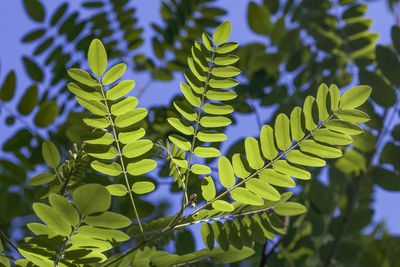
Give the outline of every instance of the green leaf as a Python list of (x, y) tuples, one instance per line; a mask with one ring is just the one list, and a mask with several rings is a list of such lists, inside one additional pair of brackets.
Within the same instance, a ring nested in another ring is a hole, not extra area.
[(340, 92), (337, 86), (333, 84), (332, 84), (329, 89), (330, 99), (331, 105), (331, 109), (334, 111), (338, 110), (340, 101)]
[(136, 97), (127, 97), (116, 103), (111, 106), (111, 112), (112, 114), (117, 116), (125, 113), (130, 111), (136, 107), (138, 103), (138, 101)]
[(196, 107), (200, 106), (201, 102), (200, 97), (199, 97), (196, 95), (195, 94), (190, 86), (185, 83), (180, 83), (180, 88), (183, 94), (187, 100), (192, 106)]
[(66, 199), (60, 195), (52, 193), (49, 196), (49, 200), (50, 204), (53, 208), (55, 210), (61, 215), (61, 218), (72, 226), (77, 226), (80, 220), (79, 215), (77, 211), (71, 203)]
[(240, 43), (234, 42), (227, 42), (220, 45), (216, 48), (216, 52), (219, 54), (225, 54), (231, 52), (237, 48), (239, 44)]
[(363, 84), (367, 84), (374, 88), (371, 93), (371, 97), (375, 103), (386, 108), (390, 107), (394, 105), (397, 99), (395, 89), (394, 91), (393, 85), (389, 83), (389, 82), (382, 74), (378, 74), (377, 71), (373, 72), (365, 70), (360, 70), (359, 75), (359, 83)]
[(231, 31), (231, 25), (230, 21), (225, 21), (225, 22), (219, 25), (214, 32), (213, 36), (214, 42), (218, 45), (225, 43), (228, 39), (230, 35)]
[(146, 153), (151, 150), (153, 146), (153, 142), (149, 140), (143, 139), (142, 140), (138, 140), (128, 144), (123, 147), (122, 152), (123, 156), (127, 157), (128, 158), (133, 158), (138, 157)]
[(88, 60), (90, 68), (95, 75), (99, 77), (104, 73), (107, 67), (107, 54), (105, 49), (101, 41), (97, 39), (94, 39), (91, 43), (89, 47), (88, 54)]
[(255, 252), (254, 250), (248, 247), (244, 247), (240, 250), (235, 248), (232, 246), (230, 246), (228, 251), (220, 253), (214, 256), (211, 256), (211, 258), (218, 262), (229, 262), (227, 263), (240, 261), (249, 257), (253, 255)]
[(271, 201), (277, 201), (280, 199), (280, 195), (278, 191), (275, 188), (261, 180), (256, 178), (252, 178), (246, 182), (246, 189), (255, 194), (258, 196)]
[(86, 109), (95, 115), (102, 116), (106, 116), (107, 114), (107, 109), (105, 105), (98, 101), (88, 100), (78, 97), (76, 97), (77, 102)]
[(56, 146), (50, 141), (44, 141), (42, 145), (42, 154), (43, 158), (50, 167), (54, 169), (60, 164), (60, 155), (58, 150)]
[(44, 74), (42, 70), (38, 65), (37, 63), (27, 57), (23, 57), (22, 59), (23, 59), (24, 66), (28, 74), (32, 79), (33, 80), (37, 82), (42, 82), (44, 78)]
[(213, 147), (197, 147), (194, 149), (194, 153), (197, 157), (206, 158), (210, 158), (219, 157), (221, 154), (221, 152), (217, 149)]
[(52, 18), (51, 16), (50, 25), (52, 26), (56, 25), (65, 13), (68, 7), (68, 3), (63, 3), (65, 4), (60, 5), (55, 12), (54, 11)]
[(343, 133), (350, 135), (355, 135), (359, 134), (363, 132), (363, 129), (359, 126), (356, 124), (349, 122), (336, 119), (328, 121), (325, 125), (327, 129), (338, 132)]
[(209, 100), (213, 100), (224, 101), (236, 99), (237, 95), (235, 92), (227, 90), (219, 90), (213, 89), (215, 90), (207, 90), (206, 95), (206, 96)]
[(200, 125), (207, 128), (211, 128), (224, 127), (231, 124), (232, 122), (229, 118), (222, 116), (202, 116), (200, 120)]
[(222, 200), (217, 200), (212, 203), (212, 206), (215, 210), (225, 212), (232, 212), (234, 210), (234, 206), (227, 202)]
[(125, 196), (128, 192), (127, 187), (125, 185), (121, 184), (114, 184), (106, 186), (106, 189), (109, 191), (110, 195), (115, 196)]
[(197, 79), (193, 73), (189, 71), (185, 71), (184, 74), (185, 77), (190, 86), (193, 90), (194, 91), (198, 94), (202, 94), (204, 90), (203, 83), (202, 83)]
[(197, 118), (197, 114), (193, 108), (192, 106), (185, 102), (181, 101), (174, 101), (173, 104), (177, 111), (185, 118), (190, 121), (195, 121)]
[(287, 175), (278, 172), (272, 169), (263, 169), (259, 174), (260, 179), (269, 184), (270, 184), (282, 187), (291, 188), (295, 187), (295, 182)]
[(37, 106), (38, 102), (38, 89), (36, 85), (32, 85), (34, 86), (30, 86), (26, 91), (24, 95), (20, 101), (17, 108), (18, 108), (18, 112), (22, 114), (23, 115), (27, 115), (31, 113), (33, 109)]
[(325, 145), (322, 143), (316, 142), (312, 140), (306, 140), (302, 142), (300, 147), (301, 151), (321, 157), (326, 158), (338, 158), (342, 156), (342, 152), (340, 149), (333, 147)]
[(49, 173), (45, 172), (47, 173), (42, 173), (35, 176), (33, 178), (28, 181), (28, 184), (32, 186), (36, 186), (48, 183), (52, 181), (56, 178), (56, 175), (51, 173)]
[(215, 221), (212, 226), (216, 240), (222, 250), (227, 251), (229, 248), (229, 242), (224, 228), (222, 223), (218, 221)]
[(110, 125), (110, 123), (108, 119), (103, 117), (94, 117), (92, 118), (83, 118), (83, 122), (90, 127), (97, 128), (101, 129), (106, 128)]
[(57, 116), (59, 111), (56, 99), (52, 101), (44, 102), (41, 106), (40, 104), (39, 110), (36, 114), (34, 120), (35, 125), (39, 127), (46, 127), (53, 123), (55, 120)]
[(235, 55), (226, 55), (224, 56), (219, 56), (215, 57), (214, 62), (216, 65), (223, 66), (227, 66), (236, 63), (239, 59), (239, 57)]
[(115, 162), (109, 163), (105, 163), (95, 160), (96, 161), (92, 161), (90, 165), (94, 170), (104, 174), (107, 175), (113, 176), (117, 176), (121, 174), (122, 170), (121, 171), (121, 166)]
[(248, 6), (247, 15), (249, 27), (256, 33), (266, 35), (271, 31), (270, 13), (266, 6), (262, 5), (259, 5), (253, 2), (250, 2)]
[(137, 140), (141, 138), (145, 135), (146, 131), (142, 128), (138, 128), (138, 129), (130, 131), (125, 132), (121, 132), (118, 134), (118, 138), (120, 142), (124, 144), (128, 144)]
[(207, 223), (203, 223), (201, 227), (201, 234), (203, 241), (205, 245), (208, 250), (212, 250), (214, 247), (214, 232), (211, 224)]
[(251, 171), (248, 163), (245, 157), (241, 154), (239, 153), (237, 153), (233, 155), (232, 159), (232, 163), (234, 171), (236, 176), (243, 179), (247, 177), (251, 174)]
[(365, 112), (358, 110), (355, 109), (351, 110), (340, 110), (336, 115), (338, 118), (344, 121), (356, 123), (362, 123), (366, 122), (370, 120), (370, 117)]
[(318, 108), (319, 118), (321, 121), (325, 121), (329, 116), (329, 110), (330, 110), (327, 106), (327, 98), (329, 91), (328, 86), (327, 88), (326, 84), (321, 84), (319, 88), (318, 88), (316, 100), (317, 106)]
[(305, 101), (303, 107), (303, 112), (305, 117), (305, 121), (306, 129), (310, 131), (314, 130), (318, 125), (318, 110), (314, 97), (310, 96), (308, 96)]
[(210, 86), (213, 88), (221, 89), (234, 87), (240, 83), (236, 80), (232, 78), (219, 79), (215, 79), (211, 78), (209, 82), (209, 86)]
[(211, 173), (211, 169), (207, 166), (199, 164), (195, 164), (191, 166), (191, 171), (196, 174), (201, 175), (207, 174)]
[(289, 149), (292, 143), (291, 137), (290, 134), (290, 127), (289, 118), (284, 114), (282, 113), (277, 116), (275, 123), (275, 137), (276, 143), (279, 149), (283, 151)]
[(197, 135), (197, 137), (200, 141), (205, 142), (221, 142), (226, 140), (227, 138), (225, 134), (211, 131), (200, 131)]
[(99, 86), (98, 82), (87, 72), (76, 68), (71, 68), (67, 70), (68, 75), (73, 79), (78, 82), (88, 86), (92, 86), (95, 87)]
[(259, 206), (264, 204), (264, 202), (261, 198), (242, 187), (237, 187), (231, 191), (231, 198), (238, 202), (251, 205)]
[(259, 144), (257, 140), (251, 137), (247, 137), (245, 141), (245, 150), (247, 159), (251, 168), (254, 169), (259, 169), (263, 167), (264, 165), (264, 161), (261, 155)]
[(128, 94), (135, 86), (135, 82), (131, 80), (126, 80), (120, 82), (111, 88), (106, 92), (106, 95), (107, 99), (111, 100), (115, 100)]
[(7, 75), (0, 89), (0, 100), (4, 101), (5, 102), (9, 101), (13, 98), (16, 86), (16, 78), (15, 73), (12, 69)]
[(278, 215), (285, 216), (294, 216), (302, 214), (306, 212), (308, 212), (307, 211), (306, 207), (305, 207), (299, 203), (293, 202), (284, 202), (286, 203), (281, 203), (276, 205), (274, 208), (274, 213), (275, 211)]
[(313, 136), (315, 140), (320, 142), (325, 143), (332, 145), (347, 145), (352, 143), (353, 142), (352, 138), (348, 134), (332, 131), (328, 129), (318, 129), (318, 130), (314, 132)]
[(45, 10), (43, 6), (40, 1), (36, 0), (24, 0), (24, 6), (26, 11), (30, 17), (31, 18), (35, 21), (39, 22), (43, 22), (45, 18)]
[(274, 163), (273, 168), (276, 171), (284, 174), (289, 176), (305, 180), (307, 180), (311, 178), (311, 174), (305, 169), (304, 168), (288, 162), (284, 160), (279, 160)]
[(207, 78), (206, 74), (197, 63), (196, 63), (192, 57), (188, 57), (187, 62), (190, 69), (194, 75), (199, 81), (204, 82), (208, 79)]
[(91, 87), (82, 85), (79, 84), (74, 82), (70, 82), (67, 86), (70, 92), (83, 99), (89, 100), (93, 100), (98, 101), (102, 100), (103, 98), (100, 92), (97, 91)]
[(89, 215), (98, 212), (103, 212), (107, 210), (110, 206), (111, 202), (111, 198), (110, 194), (107, 189), (103, 186), (98, 184), (86, 184), (75, 189), (72, 193), (73, 200), (75, 205), (83, 216)]
[(226, 78), (234, 77), (240, 74), (241, 73), (240, 69), (237, 68), (232, 66), (226, 66), (222, 67), (214, 67), (211, 72), (211, 74), (217, 77)]
[[(400, 86), (400, 78), (398, 74), (400, 70), (400, 63), (397, 56), (392, 50), (391, 48), (380, 45), (376, 45), (376, 59), (378, 67), (391, 83), (397, 85), (395, 86)], [(375, 88), (378, 89), (379, 91), (379, 88)]]
[(304, 153), (298, 150), (293, 150), (289, 152), (288, 152), (286, 156), (289, 161), (296, 164), (314, 167), (322, 167), (326, 165), (325, 161), (321, 159)]
[(209, 114), (216, 115), (226, 115), (232, 113), (234, 110), (233, 106), (216, 103), (206, 103), (203, 108), (204, 111)]
[(299, 141), (304, 137), (305, 133), (305, 118), (301, 108), (299, 107), (295, 107), (292, 111), (290, 115), (290, 124), (291, 136), (293, 140), (298, 141)]
[(271, 160), (277, 157), (278, 153), (278, 152), (275, 141), (273, 130), (269, 125), (264, 125), (261, 129), (260, 135), (260, 139), (261, 149), (263, 154), (265, 158)]
[(171, 158), (174, 163), (180, 167), (183, 168), (187, 169), (188, 167), (188, 161), (187, 161), (184, 159), (182, 159), (173, 157)]
[(190, 150), (191, 146), (191, 143), (183, 137), (175, 134), (172, 134), (168, 137), (171, 142), (181, 149), (185, 151), (186, 151)]
[[(44, 224), (38, 223), (30, 223), (28, 224), (27, 225), (28, 229), (34, 233), (36, 235), (46, 235), (50, 238), (57, 236), (58, 234), (54, 231), (48, 226)], [(1, 245), (0, 247), (1, 249)]]
[(123, 228), (128, 226), (131, 224), (131, 220), (128, 218), (124, 216), (117, 213), (107, 211), (98, 215), (90, 215), (86, 217), (85, 222), (89, 225), (93, 226), (109, 228), (114, 229)]
[(137, 194), (146, 194), (151, 192), (154, 191), (155, 187), (154, 183), (147, 181), (138, 181), (140, 182), (135, 182), (132, 186), (132, 191)]
[(177, 118), (168, 118), (167, 120), (170, 125), (180, 132), (186, 135), (192, 135), (194, 134), (194, 130), (192, 126), (186, 122), (181, 120)]
[(374, 167), (372, 170), (371, 175), (373, 182), (382, 188), (391, 191), (399, 191), (400, 189), (400, 176), (392, 171), (379, 167)]
[(148, 111), (146, 109), (142, 108), (138, 108), (133, 110), (117, 116), (115, 120), (115, 124), (117, 127), (122, 128), (130, 126), (140, 121), (146, 117), (148, 113)]
[(340, 103), (340, 108), (343, 109), (352, 109), (358, 107), (364, 103), (368, 98), (372, 92), (372, 88), (368, 86), (362, 85), (361, 86), (357, 86), (352, 88), (348, 90), (342, 95)]
[(207, 201), (213, 200), (216, 194), (216, 191), (213, 179), (209, 176), (205, 176), (201, 184), (201, 189), (203, 198)]
[(214, 49), (214, 45), (212, 39), (211, 41), (211, 37), (206, 33), (203, 33), (202, 36), (202, 40), (206, 48), (211, 51)]
[(123, 63), (120, 63), (114, 66), (105, 73), (102, 79), (102, 84), (104, 85), (108, 85), (116, 81), (120, 78), (122, 77), (122, 76), (126, 71), (127, 66)]
[(224, 187), (229, 188), (235, 185), (235, 176), (233, 168), (229, 160), (229, 159), (224, 156), (223, 156), (219, 158), (218, 163), (218, 169), (220, 182)]
[(22, 42), (25, 43), (34, 41), (40, 38), (46, 33), (45, 29), (41, 28), (35, 30), (33, 30), (23, 36), (25, 37), (22, 38)]
[(133, 163), (129, 163), (127, 166), (127, 172), (132, 175), (137, 176), (144, 174), (151, 171), (157, 166), (157, 162), (153, 161), (155, 160), (147, 159), (143, 159)]
[(129, 236), (121, 231), (108, 229), (101, 228), (89, 226), (81, 226), (78, 230), (78, 234), (84, 235), (84, 236), (96, 239), (105, 240), (111, 242), (121, 242), (129, 240)]
[(110, 160), (116, 158), (118, 154), (116, 149), (114, 148), (116, 147), (105, 145), (94, 145), (88, 144), (86, 147), (86, 152), (91, 156), (99, 159), (103, 159)]
[(60, 214), (53, 208), (45, 204), (41, 203), (34, 203), (33, 205), (33, 209), (37, 216), (55, 232), (60, 235), (64, 236), (68, 236), (71, 232), (71, 227), (67, 222), (62, 219), (61, 218), (61, 214)]

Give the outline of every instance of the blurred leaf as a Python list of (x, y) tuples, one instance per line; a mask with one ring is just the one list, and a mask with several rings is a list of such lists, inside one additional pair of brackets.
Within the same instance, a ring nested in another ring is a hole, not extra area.
[(16, 86), (16, 78), (15, 73), (14, 71), (10, 71), (7, 75), (0, 89), (0, 100), (4, 101), (5, 102), (9, 101), (13, 98)]
[(24, 6), (26, 11), (31, 18), (35, 21), (39, 22), (43, 22), (45, 17), (45, 10), (43, 6), (39, 0), (24, 0)]
[(30, 114), (34, 108), (35, 108), (38, 103), (38, 89), (35, 84), (34, 86), (29, 87), (26, 91), (19, 103), (18, 106), (18, 110), (21, 114), (26, 115)]
[(257, 3), (251, 2), (250, 2), (248, 6), (247, 15), (248, 23), (250, 27), (255, 33), (267, 35), (270, 32), (271, 28), (270, 15), (269, 11), (266, 6), (255, 4)]
[(371, 175), (373, 182), (378, 185), (382, 188), (391, 191), (400, 191), (400, 175), (392, 171), (390, 171), (381, 167), (374, 167), (372, 170)]
[(400, 63), (396, 55), (390, 48), (379, 45), (376, 48), (376, 57), (377, 63), (379, 68), (388, 79), (397, 86), (400, 86), (400, 76), (397, 74), (400, 73)]
[(49, 101), (44, 103), (40, 106), (39, 110), (36, 115), (34, 120), (35, 124), (39, 127), (46, 127), (53, 123), (59, 112), (57, 102), (56, 100), (52, 100), (54, 101)]
[(51, 168), (56, 169), (57, 167), (60, 163), (60, 155), (58, 150), (56, 146), (50, 141), (44, 141), (42, 145), (42, 154), (43, 158), (46, 162)]
[(30, 77), (35, 81), (38, 82), (42, 82), (44, 77), (43, 71), (41, 69), (34, 61), (26, 57), (23, 57), (23, 61), (25, 69)]

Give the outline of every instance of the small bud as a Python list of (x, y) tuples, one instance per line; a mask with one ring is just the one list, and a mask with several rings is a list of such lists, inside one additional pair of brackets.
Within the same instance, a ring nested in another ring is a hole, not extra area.
[(192, 194), (190, 197), (190, 202), (195, 202), (197, 198), (197, 194)]

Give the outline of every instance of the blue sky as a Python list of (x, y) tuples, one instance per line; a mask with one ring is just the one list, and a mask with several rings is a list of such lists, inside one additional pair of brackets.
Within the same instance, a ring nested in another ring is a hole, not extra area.
[[(22, 4), (22, 0), (4, 1), (0, 13), (0, 33), (2, 37), (0, 44), (0, 81), (3, 81), (6, 74), (11, 68), (17, 71), (17, 89), (19, 94), (30, 85), (23, 68), (21, 59), (23, 55), (31, 55), (34, 46), (22, 44), (20, 41), (22, 36), (28, 31), (35, 28), (34, 22), (28, 19)], [(226, 8), (228, 12), (226, 19), (232, 20), (232, 34), (230, 39), (245, 44), (249, 42), (259, 41), (263, 42), (262, 37), (254, 35), (247, 26), (246, 10), (248, 1), (236, 0), (218, 0), (217, 4)], [(391, 233), (400, 234), (400, 213), (393, 213), (393, 203), (400, 203), (400, 193), (395, 193), (376, 188), (375, 193), (376, 200), (374, 204), (375, 212), (374, 221), (386, 219), (388, 227)], [(379, 44), (388, 44), (390, 40), (390, 27), (396, 21), (387, 8), (386, 1), (379, 0), (370, 2), (367, 14), (374, 22), (372, 29), (380, 34)], [(148, 0), (146, 1), (133, 1), (139, 18), (139, 23), (145, 30), (145, 43), (141, 50), (147, 53), (151, 52), (151, 44), (150, 39), (153, 33), (149, 22), (160, 22), (159, 10), (160, 0)], [(146, 107), (153, 105), (164, 105), (169, 102), (170, 98), (179, 92), (180, 75), (178, 79), (167, 83), (155, 82), (151, 84), (140, 100), (140, 105)], [(227, 132), (228, 137), (231, 143), (243, 136), (257, 136), (259, 131), (254, 115), (237, 115), (239, 124), (229, 128)], [(62, 1), (42, 0), (46, 7), (47, 14), (51, 13)], [(137, 75), (129, 74), (136, 79), (136, 85), (143, 85), (149, 78), (145, 75)], [(11, 132), (0, 131), (0, 146), (10, 136)], [(260, 108), (261, 119), (265, 120), (269, 115), (268, 109)], [(72, 8), (78, 7), (81, 1), (68, 1)], [(0, 117), (0, 121), (4, 122), (6, 116), (2, 113)], [(13, 106), (16, 102), (11, 102), (9, 106)]]

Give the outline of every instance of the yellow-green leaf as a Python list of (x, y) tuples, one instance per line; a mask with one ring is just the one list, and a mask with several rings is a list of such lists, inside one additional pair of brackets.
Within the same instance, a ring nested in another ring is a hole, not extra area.
[(197, 118), (197, 114), (193, 108), (192, 106), (185, 102), (181, 101), (175, 101), (173, 102), (174, 106), (179, 113), (188, 120), (191, 121), (195, 121)]
[(201, 102), (200, 97), (199, 97), (196, 95), (195, 94), (190, 86), (185, 83), (180, 83), (180, 87), (183, 94), (187, 100), (192, 106), (196, 107), (200, 106)]
[(280, 195), (278, 191), (272, 186), (259, 179), (255, 178), (252, 178), (246, 182), (246, 188), (251, 192), (265, 199), (272, 201), (277, 201), (280, 199)]
[(226, 140), (227, 138), (225, 134), (211, 131), (200, 131), (197, 136), (200, 141), (205, 142), (221, 142)]
[(351, 122), (344, 121), (336, 119), (328, 121), (325, 125), (327, 129), (338, 132), (343, 133), (350, 135), (355, 135), (359, 134), (363, 132), (363, 129), (359, 126), (358, 125)]
[(196, 174), (201, 175), (203, 175), (211, 173), (211, 169), (208, 166), (200, 164), (195, 164), (191, 166), (191, 171)]
[(172, 134), (168, 137), (171, 142), (181, 149), (186, 151), (190, 150), (191, 146), (191, 144), (188, 140), (181, 136), (174, 134)]
[(202, 180), (201, 187), (202, 195), (204, 199), (208, 201), (212, 200), (215, 196), (216, 195), (216, 191), (213, 179), (209, 176), (207, 176)]
[(143, 159), (136, 162), (130, 163), (127, 166), (127, 172), (132, 175), (137, 176), (147, 173), (151, 171), (157, 166), (157, 162), (153, 161), (155, 160), (147, 159)]
[(245, 157), (241, 154), (239, 153), (237, 153), (233, 155), (232, 159), (232, 163), (234, 171), (236, 176), (243, 179), (247, 177), (251, 174), (251, 171), (248, 163)]
[(283, 151), (289, 149), (292, 143), (290, 133), (290, 125), (289, 118), (284, 114), (282, 113), (277, 116), (275, 123), (275, 137), (276, 143), (279, 149)]
[(78, 97), (76, 97), (78, 103), (89, 111), (95, 115), (102, 116), (106, 116), (107, 112), (107, 108), (102, 103), (98, 101), (88, 100)]
[(340, 110), (336, 115), (338, 118), (344, 121), (356, 123), (362, 123), (366, 122), (370, 120), (370, 117), (364, 112), (359, 110), (353, 109), (346, 109), (344, 110)]
[(223, 127), (231, 124), (232, 122), (229, 118), (222, 116), (202, 116), (200, 120), (200, 125), (207, 128), (212, 128)]
[(33, 209), (36, 215), (47, 225), (54, 231), (60, 235), (64, 236), (68, 236), (71, 232), (71, 226), (65, 221), (64, 220), (59, 212), (58, 212), (53, 208), (45, 204), (41, 203), (34, 203), (33, 205)]
[(116, 103), (111, 106), (111, 113), (116, 116), (120, 115), (132, 110), (133, 109), (137, 106), (138, 102), (137, 98), (135, 97), (127, 97)]
[(220, 182), (224, 187), (229, 188), (235, 185), (235, 177), (233, 168), (229, 160), (229, 159), (224, 156), (223, 156), (219, 158), (218, 163), (218, 169)]
[(221, 152), (217, 149), (213, 147), (197, 147), (194, 149), (194, 153), (197, 157), (206, 158), (212, 158), (217, 157), (221, 155)]
[(315, 129), (317, 127), (318, 123), (318, 110), (314, 97), (310, 96), (308, 96), (305, 101), (303, 107), (303, 111), (305, 118), (305, 125), (307, 130), (311, 131)]
[(311, 174), (305, 169), (302, 167), (288, 162), (284, 160), (279, 160), (274, 163), (273, 168), (276, 171), (287, 175), (293, 177), (305, 180), (307, 180), (311, 178)]
[(329, 87), (330, 100), (331, 102), (331, 108), (334, 112), (335, 111), (339, 108), (340, 96), (340, 92), (337, 86), (333, 84)]
[(317, 157), (312, 156), (304, 153), (298, 150), (293, 150), (289, 152), (288, 152), (286, 158), (292, 163), (308, 166), (315, 167), (322, 167), (326, 165), (325, 161)]
[(88, 86), (92, 86), (96, 87), (100, 85), (99, 84), (96, 79), (93, 78), (88, 72), (75, 68), (71, 68), (67, 70), (68, 75), (73, 79), (78, 82)]
[(342, 95), (339, 108), (344, 109), (352, 109), (357, 107), (361, 105), (367, 100), (371, 93), (373, 89), (369, 86), (364, 85), (360, 85), (352, 88), (348, 90)]
[(215, 103), (206, 103), (203, 108), (204, 111), (209, 114), (216, 115), (224, 115), (232, 113), (234, 110), (232, 106), (223, 104)]
[(278, 153), (275, 140), (274, 135), (273, 129), (268, 125), (264, 125), (261, 129), (260, 136), (260, 143), (262, 152), (265, 158), (271, 160), (277, 157)]
[(312, 154), (320, 157), (327, 158), (337, 158), (342, 156), (342, 152), (340, 149), (333, 147), (325, 145), (322, 143), (316, 142), (312, 140), (306, 140), (301, 143), (301, 144), (300, 148), (303, 152)]
[(269, 184), (270, 184), (287, 188), (292, 188), (296, 185), (294, 181), (287, 175), (278, 172), (272, 169), (263, 169), (259, 174), (260, 179)]
[(122, 97), (126, 95), (134, 88), (135, 84), (135, 82), (131, 80), (126, 80), (120, 82), (111, 88), (106, 92), (106, 95), (107, 99), (111, 100), (115, 100)]
[(145, 134), (146, 133), (144, 129), (143, 128), (140, 128), (126, 132), (121, 132), (118, 134), (118, 138), (121, 143), (126, 144), (133, 142), (143, 137)]
[(211, 51), (214, 49), (214, 45), (213, 42), (210, 37), (207, 33), (203, 33), (202, 36), (202, 40), (206, 48)]
[(218, 45), (225, 43), (228, 39), (230, 35), (231, 31), (231, 25), (230, 21), (225, 21), (225, 22), (219, 25), (214, 32), (213, 36), (214, 42)]
[(121, 174), (122, 170), (120, 165), (115, 162), (110, 163), (106, 163), (95, 160), (91, 162), (91, 166), (94, 170), (107, 175), (112, 176), (117, 176)]
[(133, 158), (138, 157), (146, 153), (151, 150), (153, 146), (153, 142), (149, 140), (143, 139), (141, 139), (128, 144), (123, 147), (122, 152), (123, 156), (127, 157), (128, 158)]
[(56, 146), (50, 141), (44, 141), (42, 145), (42, 154), (43, 158), (48, 165), (52, 168), (54, 169), (59, 165), (60, 161), (60, 155), (58, 150)]
[(103, 99), (101, 93), (95, 90), (91, 87), (82, 85), (74, 82), (70, 82), (67, 86), (70, 92), (81, 98), (88, 100), (93, 100), (98, 101)]
[(236, 63), (239, 59), (239, 57), (235, 55), (226, 55), (224, 56), (216, 56), (214, 60), (214, 62), (216, 65), (225, 66), (230, 65)]
[(234, 206), (231, 204), (225, 201), (221, 200), (217, 200), (212, 203), (212, 206), (215, 210), (225, 212), (232, 212), (234, 210)]
[(245, 141), (245, 150), (247, 159), (251, 168), (254, 169), (258, 169), (262, 168), (264, 164), (264, 160), (262, 158), (258, 141), (252, 137), (248, 137)]
[(216, 48), (216, 52), (220, 54), (225, 54), (231, 52), (237, 48), (239, 44), (240, 43), (234, 42), (227, 42), (225, 43), (220, 45)]
[(212, 90), (207, 90), (206, 95), (206, 96), (209, 100), (213, 100), (224, 101), (236, 99), (237, 95), (235, 92), (227, 90), (221, 90), (216, 89)]
[(240, 69), (237, 68), (232, 66), (225, 66), (221, 67), (214, 67), (211, 72), (211, 74), (217, 77), (226, 78), (234, 77), (240, 74), (241, 73)]
[(127, 67), (126, 64), (122, 63), (120, 63), (114, 66), (105, 73), (102, 79), (102, 83), (105, 85), (108, 85), (116, 81), (120, 78), (122, 77), (122, 76), (125, 72)]
[(121, 184), (114, 184), (106, 186), (106, 189), (109, 191), (110, 195), (117, 196), (123, 196), (127, 194), (128, 192), (128, 191), (125, 185)]
[(88, 59), (89, 65), (92, 71), (95, 75), (99, 77), (105, 72), (107, 65), (107, 55), (104, 47), (101, 41), (97, 39), (94, 39), (91, 43), (89, 47), (88, 54)]
[(177, 118), (168, 118), (167, 120), (170, 125), (180, 132), (186, 135), (193, 135), (194, 131), (194, 128), (189, 124), (188, 123)]
[(292, 139), (296, 141), (299, 141), (304, 137), (305, 133), (305, 120), (304, 115), (301, 108), (299, 107), (295, 107), (291, 113), (290, 116), (290, 126)]
[(246, 204), (258, 206), (263, 205), (264, 203), (263, 199), (252, 193), (246, 189), (242, 187), (237, 187), (231, 191), (231, 196), (235, 201)]
[(328, 129), (318, 129), (313, 135), (314, 139), (317, 141), (325, 143), (332, 145), (347, 145), (352, 143), (353, 142), (352, 138), (348, 134), (332, 131)]
[(135, 182), (132, 186), (132, 191), (137, 194), (146, 194), (151, 192), (154, 191), (155, 187), (155, 186), (152, 182), (146, 181), (138, 181), (140, 182)]
[(321, 121), (325, 121), (329, 116), (329, 110), (327, 104), (327, 98), (329, 91), (328, 86), (327, 88), (326, 84), (321, 84), (317, 92), (316, 102), (318, 107), (319, 118)]
[(304, 206), (299, 203), (291, 202), (287, 202), (278, 204), (274, 207), (274, 211), (279, 215), (284, 216), (294, 216), (302, 214), (306, 212), (307, 212), (307, 210)]
[(146, 109), (142, 108), (138, 108), (117, 116), (115, 120), (115, 124), (117, 127), (122, 128), (130, 126), (140, 121), (146, 117), (148, 113)]

